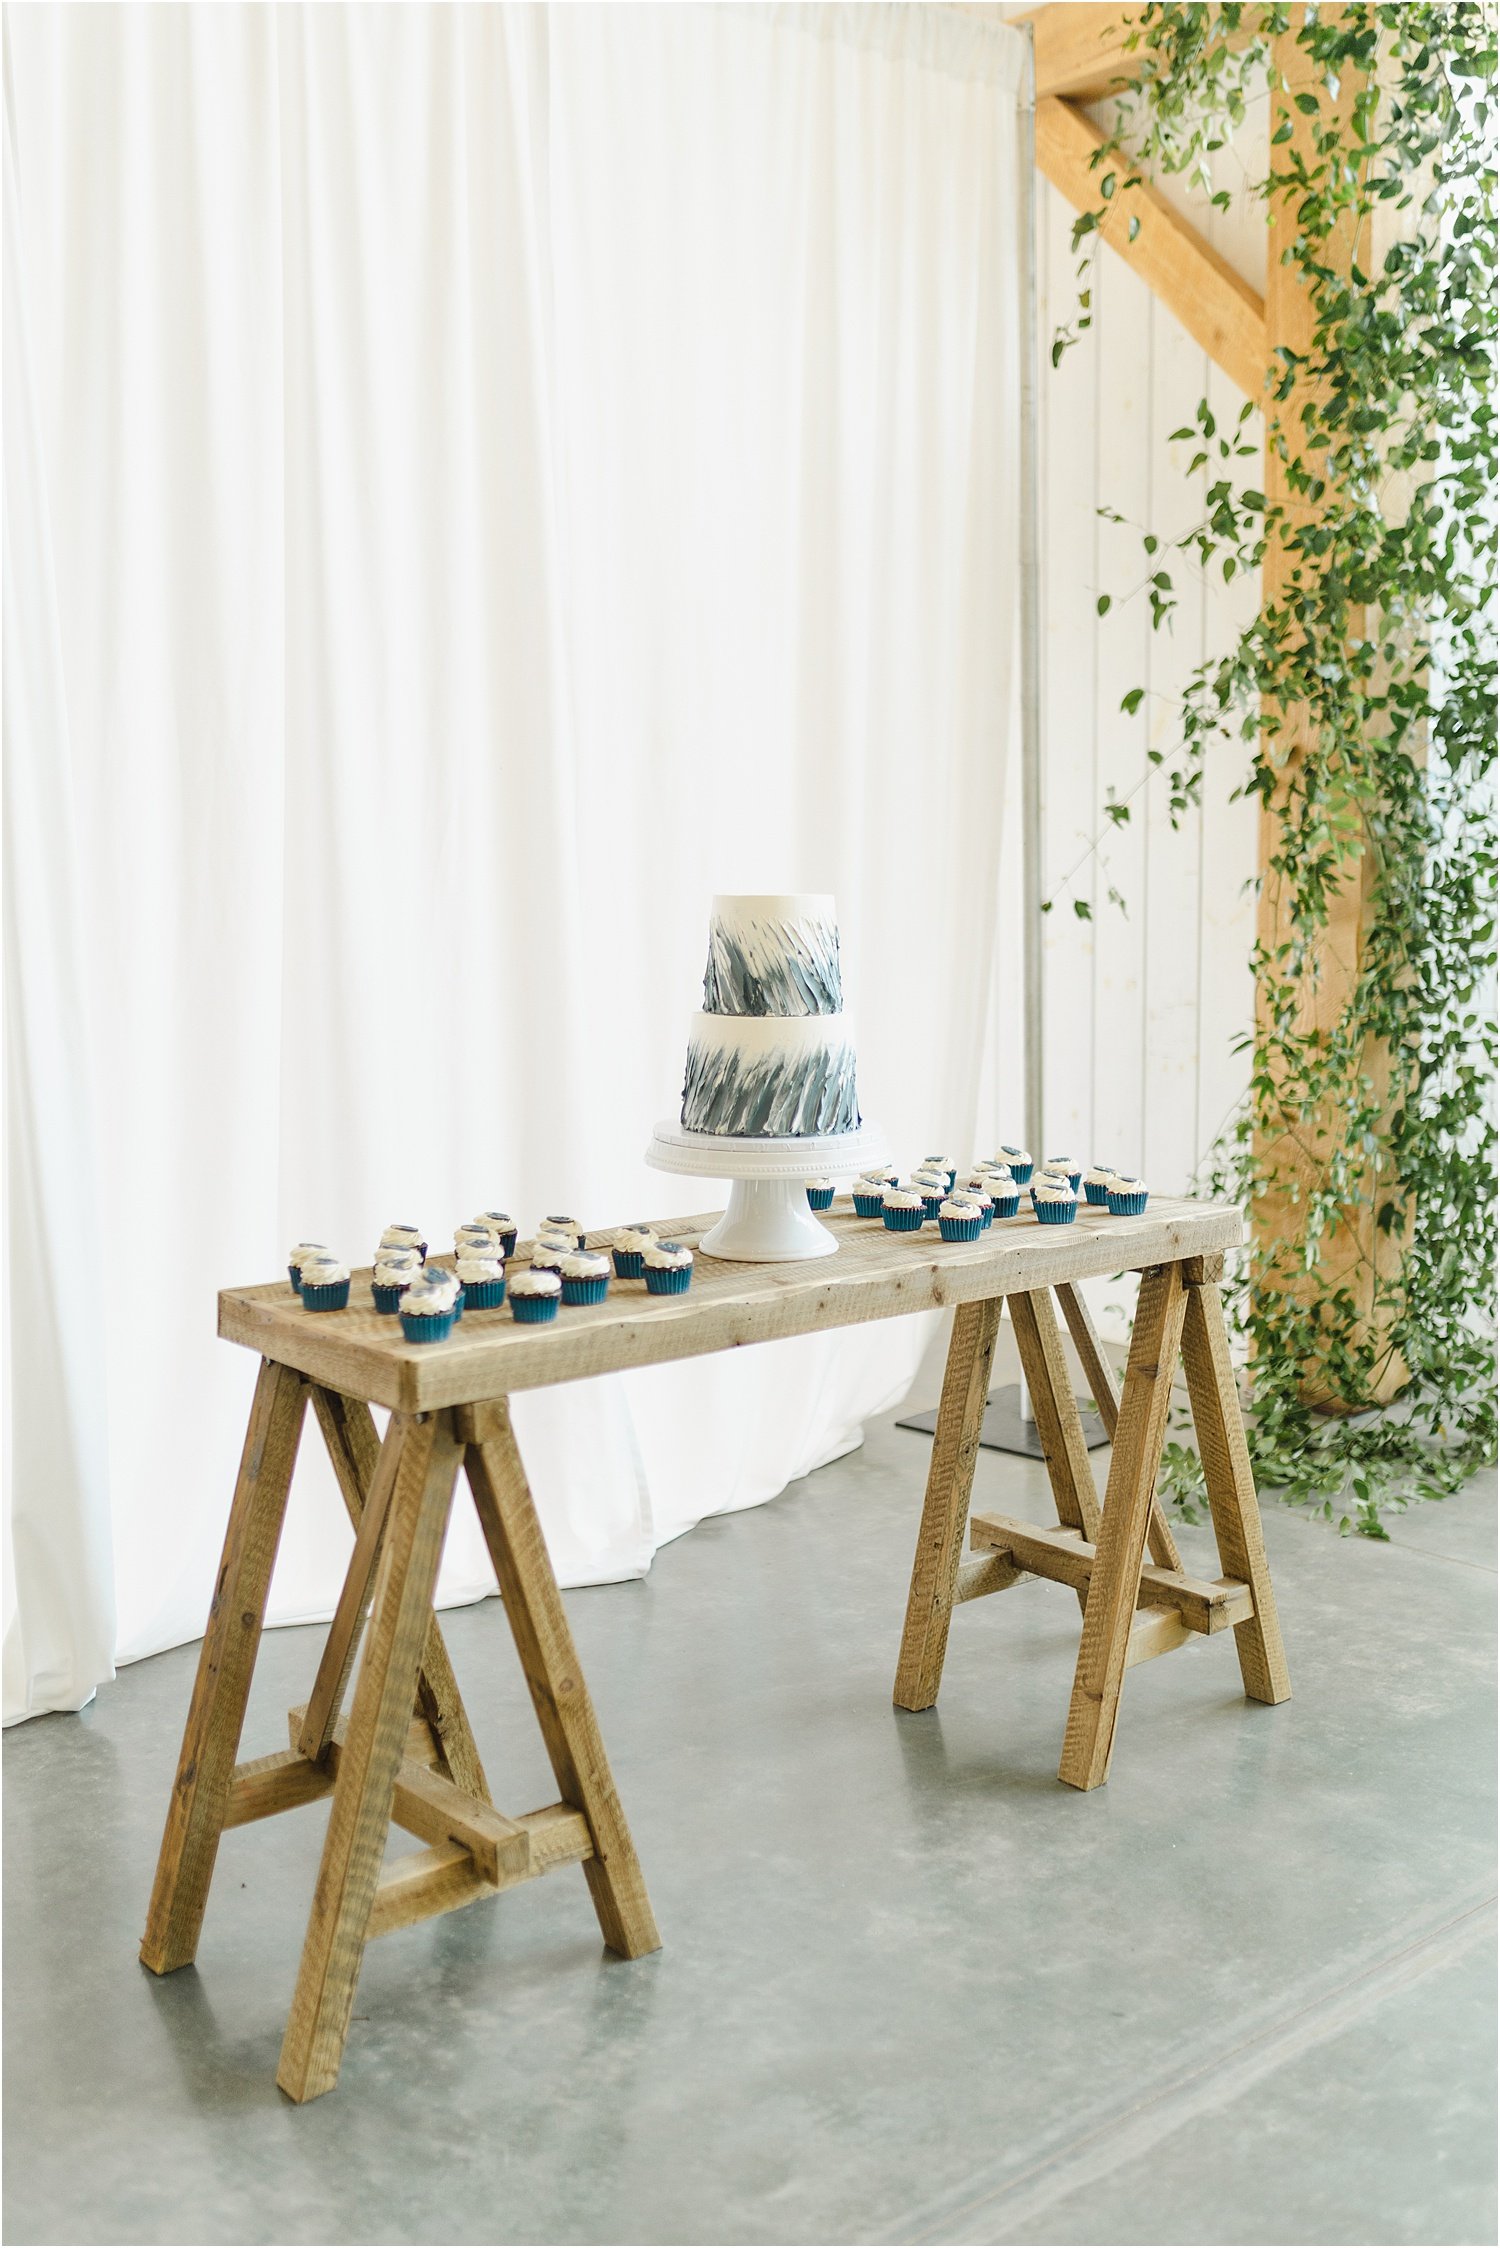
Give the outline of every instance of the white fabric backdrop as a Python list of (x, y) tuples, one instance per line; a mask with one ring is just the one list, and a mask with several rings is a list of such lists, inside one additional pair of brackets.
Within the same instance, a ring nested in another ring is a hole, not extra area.
[[(414, 1215), (439, 1240), (473, 1207), (574, 1208), (587, 1223), (710, 1206), (720, 1189), (655, 1177), (640, 1161), (650, 1123), (674, 1108), (713, 890), (819, 888), (838, 894), (864, 1101), (901, 1150), (973, 1141), (995, 919), (1016, 561), (1015, 33), (925, 8), (227, 8), (7, 9), (5, 617), (12, 1392), (5, 1717), (81, 1702), (121, 1662), (198, 1634), (222, 1538), (254, 1365), (213, 1338), (215, 1288), (271, 1275), (303, 1231), (363, 1258), (383, 1222)], [(521, 1398), (516, 1421), (562, 1582), (627, 1578), (698, 1518), (761, 1501), (848, 1445), (911, 1379), (927, 1323), (905, 1320)], [(272, 1590), (273, 1622), (329, 1612), (348, 1553), (345, 1517), (310, 1436)], [(459, 1505), (441, 1580), (448, 1602), (493, 1588), (476, 1529)]]

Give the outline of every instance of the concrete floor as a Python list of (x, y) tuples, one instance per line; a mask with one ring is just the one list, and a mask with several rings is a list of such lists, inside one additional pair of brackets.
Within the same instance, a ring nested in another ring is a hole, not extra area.
[[(915, 1718), (891, 1710), (890, 1683), (928, 1445), (884, 1422), (856, 1453), (755, 1512), (707, 1524), (660, 1555), (649, 1581), (567, 1596), (666, 1946), (635, 1965), (605, 1958), (576, 1868), (370, 1948), (339, 2089), (298, 2110), (273, 2081), (326, 1814), (316, 1806), (226, 1836), (197, 1966), (159, 1983), (134, 1957), (197, 1649), (130, 1667), (85, 1715), (33, 1721), (5, 1738), (6, 2239), (12, 2242), (649, 2242), (1486, 2243), (1495, 2236), (1494, 1485), (1406, 1520), (1388, 1547), (1335, 1536), (1271, 1508), (1267, 1526), (1297, 1698), (1278, 1711), (1244, 1703), (1231, 1647), (1203, 1641), (1129, 1675), (1110, 1785), (1084, 1798), (1054, 1780), (1079, 1619), (1060, 1589), (1033, 1583), (958, 1614), (940, 1709)], [(554, 1795), (498, 1604), (444, 1619), (498, 1801), (522, 1809)], [(300, 1629), (266, 1636), (244, 1753), (282, 1744), (287, 1704), (306, 1697), (320, 1635)], [(1039, 1469), (981, 1454), (979, 1501), (1048, 1519)]]

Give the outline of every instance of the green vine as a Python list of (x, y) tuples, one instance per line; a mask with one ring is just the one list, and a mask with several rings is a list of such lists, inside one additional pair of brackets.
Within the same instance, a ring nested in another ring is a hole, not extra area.
[[(1208, 758), (1233, 756), (1240, 786), (1274, 816), (1245, 1103), (1205, 1164), (1202, 1186), (1267, 1216), (1229, 1294), (1252, 1374), (1251, 1440), (1258, 1480), (1368, 1536), (1410, 1501), (1443, 1496), (1494, 1453), (1495, 573), (1496, 30), (1488, 5), (1410, 3), (1326, 8), (1146, 4), (1128, 37), (1140, 75), (1096, 161), (1101, 203), (1073, 228), (1081, 263), (1078, 319), (1054, 341), (1053, 363), (1092, 319), (1091, 269), (1105, 217), (1146, 178), (1181, 173), (1225, 207), (1211, 167), (1262, 88), (1275, 121), (1265, 175), (1249, 191), (1296, 218), (1291, 262), (1311, 316), (1302, 351), (1281, 348), (1264, 394), (1224, 429), (1205, 398), (1174, 440), (1188, 475), (1207, 472), (1202, 519), (1171, 541), (1142, 534), (1152, 627), (1170, 629), (1184, 569), (1231, 580), (1272, 560), (1260, 611), (1232, 648), (1197, 667), (1180, 701), (1173, 752), (1153, 750), (1175, 825), (1200, 798)], [(1166, 1484), (1180, 1511), (1196, 1519), (1202, 1482), (1190, 1447), (1171, 1445)], [(1242, 462), (1261, 455), (1248, 424), (1258, 405), (1269, 418), (1268, 486)], [(1337, 959), (1358, 893), (1358, 958)], [(1106, 805), (1104, 834), (1131, 817), (1129, 802)]]

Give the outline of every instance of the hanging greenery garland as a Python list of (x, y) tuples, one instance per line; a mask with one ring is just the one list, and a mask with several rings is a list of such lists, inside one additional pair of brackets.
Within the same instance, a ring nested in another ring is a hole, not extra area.
[[(1101, 206), (1078, 219), (1079, 315), (1054, 343), (1053, 363), (1091, 320), (1091, 269), (1104, 216), (1159, 173), (1187, 174), (1224, 207), (1211, 162), (1267, 87), (1277, 123), (1258, 197), (1295, 217), (1289, 254), (1306, 299), (1305, 349), (1281, 349), (1264, 393), (1224, 429), (1205, 400), (1174, 440), (1189, 475), (1207, 471), (1202, 519), (1176, 540), (1142, 533), (1153, 627), (1169, 629), (1184, 571), (1233, 580), (1273, 557), (1260, 610), (1229, 652), (1200, 664), (1182, 695), (1173, 753), (1156, 752), (1175, 824), (1200, 800), (1206, 760), (1230, 756), (1274, 826), (1266, 867), (1247, 1102), (1207, 1162), (1203, 1186), (1266, 1216), (1230, 1298), (1249, 1357), (1257, 1480), (1374, 1537), (1393, 1508), (1445, 1494), (1495, 1453), (1495, 592), (1496, 22), (1490, 5), (1413, 3), (1326, 8), (1146, 4), (1126, 37), (1140, 74), (1095, 162)], [(1167, 1451), (1170, 1495), (1194, 1519), (1202, 1489), (1195, 1454), (1178, 1442)], [(1250, 419), (1268, 414), (1272, 494), (1261, 490)], [(1357, 895), (1358, 958), (1331, 962), (1331, 929), (1346, 926)]]

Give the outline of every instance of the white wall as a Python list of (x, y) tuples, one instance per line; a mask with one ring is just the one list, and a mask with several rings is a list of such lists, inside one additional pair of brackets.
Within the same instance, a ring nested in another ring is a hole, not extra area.
[[(1044, 1147), (1135, 1169), (1161, 1191), (1183, 1192), (1246, 1088), (1248, 1059), (1233, 1049), (1252, 1024), (1257, 806), (1230, 798), (1246, 764), (1237, 750), (1212, 768), (1201, 805), (1171, 829), (1164, 769), (1148, 766), (1148, 746), (1172, 753), (1180, 687), (1199, 661), (1231, 645), (1258, 602), (1258, 581), (1208, 581), (1186, 557), (1170, 562), (1180, 601), (1170, 629), (1151, 632), (1140, 531), (1165, 537), (1197, 520), (1206, 476), (1183, 477), (1188, 452), (1167, 443), (1206, 394), (1221, 425), (1232, 424), (1243, 397), (1116, 254), (1100, 249), (1093, 269), (1093, 326), (1052, 368), (1052, 333), (1073, 320), (1077, 288), (1071, 206), (1039, 178), (1038, 228), (1044, 895), (1056, 897), (1045, 923)], [(1023, 1138), (1020, 772), (1013, 761), (1005, 828), (1001, 948), (987, 1108), (1001, 1138)], [(1264, 208), (1240, 193), (1229, 213), (1216, 212), (1201, 193), (1167, 182), (1166, 193), (1256, 289), (1264, 288)], [(1221, 160), (1219, 183), (1241, 190), (1265, 138), (1263, 104)], [(1107, 1331), (1124, 1332), (1108, 1307), (1129, 1305), (1130, 1288), (1107, 1283), (1090, 1292)], [(1130, 825), (1104, 834), (1103, 806), (1110, 788), (1133, 803)], [(1121, 713), (1121, 698), (1136, 685), (1148, 691), (1135, 717)], [(1245, 427), (1259, 454), (1263, 431), (1258, 413)], [(1099, 518), (1107, 505), (1128, 519), (1129, 529)], [(1076, 917), (1074, 896), (1090, 903), (1091, 920)], [(1095, 602), (1106, 591), (1114, 604), (1101, 620)], [(1237, 465), (1258, 483), (1258, 458)], [(1113, 104), (1093, 112), (1109, 128)]]

